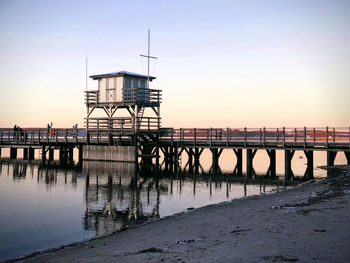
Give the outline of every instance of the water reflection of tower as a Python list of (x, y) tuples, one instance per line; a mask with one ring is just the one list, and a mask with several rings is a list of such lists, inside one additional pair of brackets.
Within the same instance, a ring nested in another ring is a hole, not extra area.
[(146, 178), (136, 176), (133, 164), (125, 163), (83, 162), (83, 164), (83, 170), (86, 175), (85, 194), (85, 200), (86, 210), (83, 219), (83, 225), (86, 230), (95, 230), (97, 235), (101, 235), (110, 233), (116, 230), (119, 230), (131, 225), (141, 223), (153, 217), (159, 217), (159, 202), (160, 198), (159, 185), (152, 177)]

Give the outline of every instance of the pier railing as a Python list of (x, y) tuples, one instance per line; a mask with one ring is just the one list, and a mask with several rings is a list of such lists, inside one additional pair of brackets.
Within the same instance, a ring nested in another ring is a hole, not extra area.
[(209, 144), (226, 142), (259, 143), (263, 144), (268, 143), (311, 143), (320, 144), (341, 143), (350, 144), (350, 127), (343, 127), (331, 128), (327, 127), (323, 128), (283, 128), (239, 128), (235, 129), (231, 128), (221, 129), (214, 128), (204, 129), (197, 128), (185, 129), (161, 128), (160, 131), (160, 140), (184, 143), (193, 142), (194, 145), (201, 143), (205, 143)]
[[(264, 146), (279, 145), (284, 146), (285, 144), (303, 146), (309, 145), (316, 146), (340, 145), (350, 149), (350, 127), (324, 128), (241, 128), (234, 129), (232, 128), (221, 129), (213, 128), (205, 129), (195, 128), (189, 129), (155, 128), (158, 123), (158, 118), (144, 118), (140, 124), (140, 132), (146, 131), (159, 132), (159, 138), (160, 142), (177, 143), (198, 146), (213, 146), (217, 145), (224, 146), (231, 146), (238, 142), (240, 146), (255, 145)], [(25, 128), (15, 131), (11, 128), (0, 128), (0, 144), (30, 144), (57, 143), (106, 143), (111, 138), (116, 138), (122, 136), (130, 136), (136, 131), (132, 129), (132, 122), (127, 118), (116, 118), (113, 128), (108, 129), (103, 122), (90, 129), (68, 129), (54, 128), (50, 129), (44, 128)]]
[(114, 117), (112, 118), (85, 118), (85, 125), (88, 130), (103, 130), (108, 129), (112, 130), (119, 129), (127, 129), (134, 130), (137, 128), (139, 130), (157, 131), (160, 126), (160, 119), (156, 117), (144, 117), (135, 119), (131, 117)]
[(86, 105), (93, 106), (98, 106), (98, 104), (113, 103), (120, 104), (127, 103), (125, 104), (151, 105), (159, 105), (161, 102), (161, 90), (154, 89), (138, 88), (126, 88), (122, 90), (122, 101), (100, 101), (99, 98), (99, 90), (91, 90), (85, 91), (85, 101)]
[(161, 103), (161, 90), (152, 89), (140, 88), (132, 88), (128, 89), (123, 89), (123, 101), (126, 102), (130, 102), (134, 104), (138, 104), (149, 103), (154, 104), (152, 103), (159, 104)]

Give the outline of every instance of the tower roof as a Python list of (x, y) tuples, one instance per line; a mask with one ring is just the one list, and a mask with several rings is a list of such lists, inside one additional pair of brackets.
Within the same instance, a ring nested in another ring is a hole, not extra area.
[[(90, 78), (94, 79), (94, 80), (103, 78), (107, 77), (124, 76), (138, 77), (139, 78), (147, 79), (147, 76), (145, 75), (140, 74), (126, 71), (117, 71), (119, 72), (105, 73), (106, 74), (91, 75)], [(152, 76), (149, 76), (149, 80), (151, 81), (156, 78)]]

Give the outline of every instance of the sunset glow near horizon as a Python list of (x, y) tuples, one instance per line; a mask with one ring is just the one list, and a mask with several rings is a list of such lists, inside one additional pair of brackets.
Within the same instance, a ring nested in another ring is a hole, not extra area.
[[(151, 88), (163, 90), (161, 113), (163, 127), (264, 127), (350, 126), (350, 1), (150, 1), (17, 1), (3, 0), (0, 4), (0, 127), (12, 127), (16, 124), (22, 127), (45, 127), (48, 122), (53, 122), (54, 127), (70, 128), (76, 123), (82, 128), (86, 110), (84, 102), (85, 80), (85, 57), (89, 62), (88, 75), (124, 70), (147, 75), (147, 61), (138, 55), (147, 53), (147, 29), (151, 29), (151, 55), (158, 57), (157, 61), (152, 61), (150, 74), (157, 77), (151, 84)], [(97, 81), (89, 80), (88, 89), (97, 89)]]

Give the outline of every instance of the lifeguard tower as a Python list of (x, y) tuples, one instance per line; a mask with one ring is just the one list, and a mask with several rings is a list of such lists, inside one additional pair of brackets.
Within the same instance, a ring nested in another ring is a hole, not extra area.
[(97, 89), (85, 91), (85, 101), (87, 108), (87, 116), (85, 120), (85, 125), (88, 130), (118, 130), (139, 132), (140, 131), (152, 131), (159, 130), (161, 123), (160, 112), (161, 94), (161, 90), (149, 89), (149, 81), (153, 81), (155, 77), (143, 75), (126, 71), (120, 71), (109, 73), (89, 76), (94, 80), (97, 80)]

